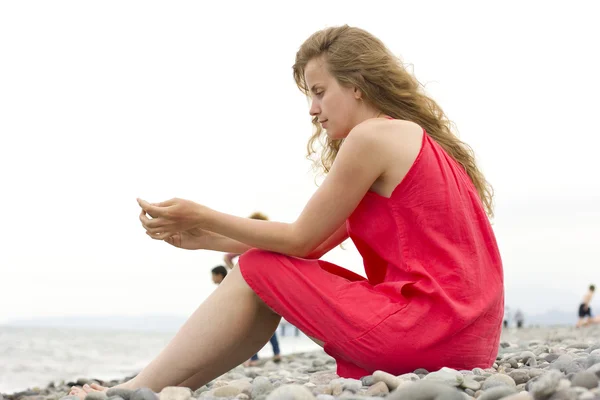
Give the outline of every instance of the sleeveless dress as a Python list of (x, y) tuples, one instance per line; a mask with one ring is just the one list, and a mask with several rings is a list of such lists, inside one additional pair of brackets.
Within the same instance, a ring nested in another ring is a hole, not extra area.
[(459, 369), (490, 368), (497, 355), (503, 317), (504, 297), (502, 264), (494, 234), (477, 192), (465, 170), (453, 159), (424, 131), (420, 152), (407, 174), (389, 198), (368, 191), (346, 222), (349, 236), (362, 256), (367, 279), (324, 260), (304, 259), (256, 249), (248, 250), (239, 260), (240, 271), (248, 284), (271, 309), (308, 335), (324, 342), (324, 351), (336, 359), (338, 376), (358, 379), (380, 369), (398, 376), (423, 367), (431, 372), (444, 367)]

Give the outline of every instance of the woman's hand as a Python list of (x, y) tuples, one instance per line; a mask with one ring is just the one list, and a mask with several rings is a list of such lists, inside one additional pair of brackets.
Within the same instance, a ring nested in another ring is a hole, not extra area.
[(142, 209), (140, 216), (140, 220), (148, 235), (155, 239), (164, 240), (178, 234), (191, 231), (202, 223), (204, 214), (209, 210), (201, 205), (191, 201), (182, 199), (175, 198), (167, 201), (155, 204), (151, 204), (138, 198), (138, 203)]
[[(179, 232), (163, 240), (171, 245), (182, 249), (193, 250), (209, 249), (211, 248), (210, 244), (211, 240), (215, 235), (211, 232), (198, 228), (193, 228), (187, 231)], [(149, 236), (154, 238), (150, 233)]]

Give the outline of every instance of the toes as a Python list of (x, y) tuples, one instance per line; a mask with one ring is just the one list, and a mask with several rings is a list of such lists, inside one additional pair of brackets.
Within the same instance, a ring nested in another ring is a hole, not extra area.
[(90, 385), (92, 389), (99, 391), (106, 391), (109, 389), (106, 387), (104, 387), (96, 383), (93, 383)]

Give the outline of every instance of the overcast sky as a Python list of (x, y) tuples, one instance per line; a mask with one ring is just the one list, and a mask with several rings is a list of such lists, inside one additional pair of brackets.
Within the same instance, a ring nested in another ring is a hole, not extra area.
[[(241, 2), (70, 1), (0, 2), (0, 209), (0, 322), (45, 316), (170, 314), (189, 315), (214, 289), (209, 270), (222, 261), (221, 253), (180, 250), (147, 237), (139, 222), (136, 196), (155, 202), (177, 197), (192, 199), (220, 211), (245, 216), (258, 209), (277, 221), (293, 222), (316, 188), (310, 162), (305, 159), (305, 146), (311, 132), (308, 103), (294, 85), (291, 68), (298, 47), (315, 30), (346, 23), (366, 29), (384, 41), (392, 51), (413, 67), (414, 73), (457, 126), (461, 138), (474, 148), (481, 167), (496, 190), (496, 217), (493, 223), (504, 262), (507, 304), (534, 314), (553, 308), (575, 311), (589, 283), (600, 283), (600, 205), (598, 97), (600, 82), (598, 5), (594, 2), (562, 2), (560, 7), (544, 2), (502, 2), (499, 8), (488, 2), (319, 1), (290, 2)], [(346, 250), (336, 249), (324, 258), (364, 275), (359, 254), (348, 240)]]

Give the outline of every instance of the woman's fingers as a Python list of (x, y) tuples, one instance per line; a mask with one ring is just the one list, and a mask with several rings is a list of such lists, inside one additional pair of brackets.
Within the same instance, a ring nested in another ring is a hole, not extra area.
[(146, 234), (152, 238), (156, 240), (165, 240), (172, 237), (172, 236), (176, 234), (177, 233), (167, 232), (154, 232), (146, 231)]
[(153, 218), (163, 217), (167, 215), (167, 210), (169, 202), (164, 202), (157, 205), (151, 204), (144, 200), (138, 198), (137, 200), (139, 205), (142, 209), (145, 212)]

